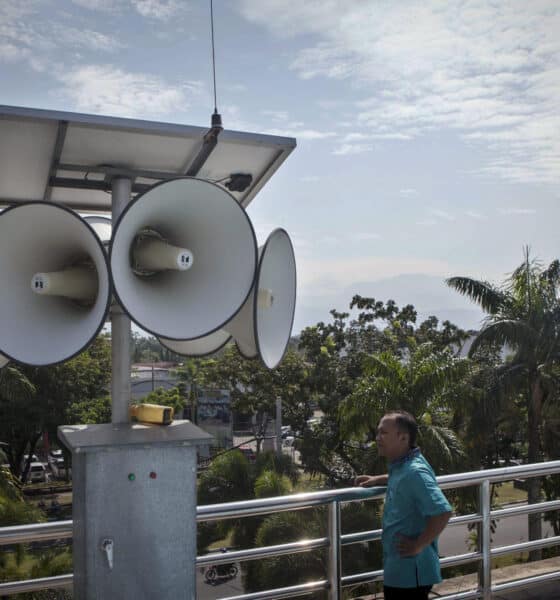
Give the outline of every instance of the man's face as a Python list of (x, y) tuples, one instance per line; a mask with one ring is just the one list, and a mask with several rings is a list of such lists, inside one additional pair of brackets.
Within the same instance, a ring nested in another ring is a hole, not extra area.
[(398, 429), (395, 416), (384, 416), (378, 424), (376, 438), (378, 454), (385, 457), (390, 461), (397, 459), (406, 454), (409, 448), (409, 434)]

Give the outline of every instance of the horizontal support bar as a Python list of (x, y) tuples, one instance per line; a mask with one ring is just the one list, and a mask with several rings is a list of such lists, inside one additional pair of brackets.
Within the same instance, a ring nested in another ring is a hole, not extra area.
[(385, 491), (385, 487), (367, 488), (354, 487), (342, 489), (313, 492), (276, 497), (228, 503), (198, 506), (197, 511), (197, 522), (233, 518), (237, 518), (241, 516), (254, 516), (276, 512), (283, 512), (304, 509), (327, 504), (334, 501), (343, 502), (361, 501), (379, 498), (383, 498)]
[(324, 590), (328, 588), (328, 583), (325, 579), (321, 581), (313, 582), (299, 585), (247, 594), (222, 598), (221, 600), (272, 600), (278, 598), (285, 598), (302, 595), (310, 594), (320, 590)]
[(491, 557), (522, 552), (528, 550), (535, 550), (557, 545), (560, 545), (560, 536), (556, 536), (547, 538), (505, 546), (501, 546), (496, 548), (491, 549)]
[(341, 536), (341, 545), (348, 545), (357, 543), (361, 543), (373, 541), (380, 540), (382, 535), (382, 530), (380, 529), (375, 530), (353, 533), (349, 534), (345, 534)]
[(292, 543), (235, 551), (232, 551), (209, 554), (196, 558), (196, 566), (204, 566), (214, 564), (225, 564), (238, 561), (239, 562), (260, 559), (282, 555), (299, 553), (311, 551), (317, 549), (324, 548), (329, 546), (329, 541), (327, 537), (310, 540), (304, 540)]
[[(110, 181), (100, 180), (94, 180), (79, 178), (69, 178), (51, 177), (49, 181), (49, 185), (54, 188), (59, 188), (78, 189), (99, 191), (110, 192), (112, 187)], [(151, 186), (147, 184), (141, 184), (133, 183), (131, 187), (131, 193), (142, 193), (148, 190)]]
[(80, 165), (59, 163), (57, 166), (57, 171), (61, 171), (87, 173), (98, 173), (113, 176), (125, 177), (130, 179), (141, 178), (160, 180), (166, 180), (183, 176), (183, 173), (171, 172), (165, 172), (150, 170), (136, 169), (108, 166), (96, 166)]
[(341, 585), (345, 587), (346, 586), (377, 581), (383, 579), (383, 569), (374, 571), (355, 574), (341, 577)]
[(547, 512), (555, 510), (560, 510), (560, 501), (550, 501), (533, 504), (528, 504), (491, 511), (491, 518), (500, 518), (524, 514)]
[(442, 596), (438, 596), (436, 600), (465, 600), (476, 599), (481, 598), (481, 593), (478, 589), (474, 590), (463, 592)]
[(445, 568), (478, 561), (482, 560), (482, 553), (477, 551), (443, 558), (440, 559), (440, 564), (441, 568)]
[(481, 484), (484, 480), (488, 480), (492, 483), (517, 479), (521, 479), (535, 477), (541, 477), (560, 473), (560, 460), (552, 461), (485, 470), (481, 470), (437, 477), (437, 482), (442, 489), (447, 489), (472, 486), (473, 485)]
[(4, 527), (0, 528), (0, 546), (5, 545), (28, 543), (39, 541), (54, 540), (58, 539), (71, 538), (73, 533), (72, 526), (72, 520), (65, 520), (56, 522), (32, 524), (28, 525)]
[(48, 589), (58, 589), (72, 586), (73, 582), (73, 575), (71, 574), (57, 576), (4, 583), (0, 583), (0, 596), (5, 596), (9, 595), (43, 590)]
[(555, 572), (539, 575), (528, 578), (521, 579), (500, 584), (496, 584), (492, 589), (493, 593), (498, 593), (512, 590), (525, 589), (534, 586), (555, 581), (560, 579), (560, 571), (555, 571)]

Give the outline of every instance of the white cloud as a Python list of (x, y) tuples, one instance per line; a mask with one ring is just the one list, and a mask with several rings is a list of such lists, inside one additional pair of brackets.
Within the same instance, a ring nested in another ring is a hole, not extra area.
[(328, 139), (336, 136), (336, 132), (322, 131), (311, 129), (298, 128), (297, 124), (287, 124), (286, 128), (268, 128), (264, 124), (260, 128), (263, 132), (271, 135), (291, 137), (297, 137), (298, 140), (306, 140), (310, 141)]
[(417, 190), (413, 188), (404, 188), (399, 191), (399, 195), (406, 197), (414, 196), (418, 194)]
[(164, 21), (168, 21), (188, 9), (188, 4), (183, 0), (132, 0), (132, 4), (139, 14), (145, 17), (152, 18)]
[(83, 51), (112, 53), (123, 47), (122, 43), (112, 36), (90, 29), (73, 27), (53, 19), (38, 18), (39, 2), (28, 2), (17, 4), (11, 0), (0, 0), (2, 4), (0, 15), (0, 61), (11, 62), (26, 61), (33, 69), (41, 71), (51, 69), (58, 53), (63, 53), (66, 64), (70, 56), (73, 60)]
[(455, 217), (451, 214), (445, 211), (439, 209), (435, 209), (431, 208), (430, 211), (431, 215), (432, 215), (442, 220), (444, 220), (450, 222), (455, 221)]
[(117, 12), (122, 6), (122, 0), (72, 0), (72, 3), (79, 6), (92, 10), (95, 10), (105, 12)]
[(374, 147), (370, 144), (342, 144), (333, 150), (333, 154), (342, 156), (358, 154), (372, 151)]
[(379, 234), (370, 232), (364, 232), (362, 233), (358, 233), (354, 234), (351, 236), (354, 240), (359, 241), (367, 241), (378, 240), (382, 238)]
[(62, 72), (57, 76), (64, 86), (60, 92), (70, 99), (77, 110), (130, 117), (140, 116), (144, 117), (164, 114), (176, 111), (183, 111), (188, 108), (190, 99), (187, 92), (196, 93), (196, 83), (174, 86), (152, 75), (140, 73), (129, 73), (110, 65), (86, 65), (67, 72)]
[(126, 1), (120, 0), (72, 0), (73, 3), (86, 9), (108, 13), (121, 13), (131, 8), (144, 17), (164, 21), (168, 21), (187, 11), (189, 7), (187, 0), (130, 0)]
[(484, 214), (475, 211), (470, 210), (465, 212), (466, 215), (474, 219), (479, 220), (483, 220), (487, 218)]
[(536, 209), (520, 208), (502, 208), (497, 211), (503, 215), (531, 215), (536, 214)]
[(244, 128), (248, 130), (256, 129), (272, 135), (291, 137), (296, 137), (300, 140), (314, 141), (315, 140), (322, 140), (335, 137), (337, 134), (332, 131), (323, 131), (307, 128), (304, 122), (291, 120), (289, 115), (286, 111), (265, 109), (260, 112), (265, 118), (265, 122), (257, 126), (251, 126)]
[[(363, 133), (383, 139), (409, 139), (435, 129), (455, 129), (471, 143), (484, 145), (494, 157), (481, 172), (515, 181), (560, 182), (560, 34), (560, 5), (550, 0), (495, 2), (488, 0), (460, 1), (415, 0), (389, 3), (337, 0), (240, 0), (240, 10), (247, 19), (268, 28), (280, 37), (305, 35), (313, 41), (297, 53), (291, 66), (303, 80), (320, 77), (346, 81), (363, 100), (359, 103), (358, 126)], [(348, 146), (340, 149), (342, 154), (366, 150)]]
[(288, 120), (289, 118), (287, 111), (266, 110), (262, 110), (261, 113), (263, 116), (268, 117), (274, 120), (278, 121), (282, 121), (284, 122)]

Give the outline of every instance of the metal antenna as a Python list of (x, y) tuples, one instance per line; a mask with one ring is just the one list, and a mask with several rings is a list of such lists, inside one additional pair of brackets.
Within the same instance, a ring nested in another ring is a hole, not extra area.
[(217, 104), (216, 77), (215, 45), (214, 40), (214, 30), (213, 7), (213, 0), (210, 0), (211, 24), (212, 57), (213, 75), (214, 104), (214, 111), (211, 122), (213, 127), (222, 127), (221, 115), (218, 113)]

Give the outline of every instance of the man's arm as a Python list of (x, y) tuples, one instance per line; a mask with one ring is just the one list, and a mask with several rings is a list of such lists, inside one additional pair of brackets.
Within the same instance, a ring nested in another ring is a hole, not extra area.
[(388, 474), (383, 474), (381, 475), (372, 476), (368, 475), (360, 475), (355, 478), (354, 483), (356, 486), (365, 487), (386, 486), (388, 482)]
[(413, 556), (418, 554), (440, 535), (445, 528), (451, 516), (452, 512), (447, 512), (427, 518), (426, 523), (426, 527), (422, 533), (416, 538), (410, 538), (403, 535), (399, 535), (396, 543), (396, 547), (402, 557)]

